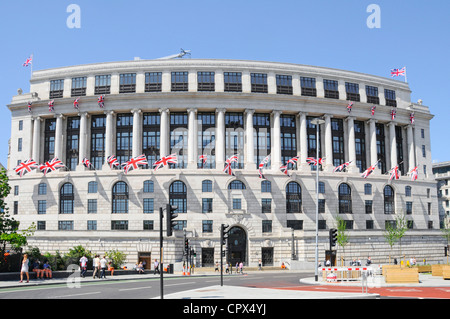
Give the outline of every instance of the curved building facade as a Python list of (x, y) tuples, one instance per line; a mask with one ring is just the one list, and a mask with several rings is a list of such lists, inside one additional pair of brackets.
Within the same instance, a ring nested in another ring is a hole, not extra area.
[[(411, 102), (409, 85), (402, 82), (355, 72), (294, 64), (252, 61), (179, 59), (175, 60), (141, 60), (84, 65), (34, 71), (30, 83), (30, 92), (15, 95), (8, 107), (13, 115), (8, 166), (12, 191), (7, 201), (15, 217), (24, 228), (36, 222), (37, 230), (29, 242), (43, 251), (65, 250), (79, 244), (99, 254), (115, 248), (125, 252), (133, 263), (139, 258), (159, 258), (159, 209), (169, 203), (179, 206), (175, 236), (165, 239), (165, 263), (176, 263), (183, 259), (185, 235), (196, 254), (196, 265), (211, 266), (220, 256), (220, 224), (230, 225), (228, 254), (230, 262), (243, 261), (248, 265), (256, 265), (260, 258), (266, 266), (294, 259), (307, 262), (314, 261), (317, 204), (320, 260), (328, 246), (328, 230), (336, 227), (338, 217), (345, 220), (350, 237), (346, 258), (371, 256), (376, 261), (387, 261), (390, 249), (382, 236), (387, 224), (394, 223), (398, 215), (405, 216), (409, 229), (402, 243), (404, 252), (437, 260), (442, 252), (435, 181), (432, 172), (430, 141), (430, 121), (433, 116), (425, 105)], [(55, 157), (66, 166), (44, 174), (37, 168), (21, 177), (13, 170), (28, 159), (44, 164)], [(148, 163), (126, 172), (107, 163), (112, 155), (122, 164), (143, 154)], [(151, 164), (170, 154), (177, 155), (177, 163), (154, 169)], [(390, 180), (390, 169), (398, 166), (399, 178)], [(310, 159), (322, 158), (318, 174)], [(373, 164), (375, 168), (367, 178), (361, 176)], [(411, 179), (410, 173), (415, 167), (418, 174), (416, 181)], [(338, 173), (334, 168), (346, 163), (348, 167)], [(93, 166), (82, 165), (85, 157)], [(234, 154), (239, 158), (227, 164)], [(315, 119), (321, 120), (316, 128)]]

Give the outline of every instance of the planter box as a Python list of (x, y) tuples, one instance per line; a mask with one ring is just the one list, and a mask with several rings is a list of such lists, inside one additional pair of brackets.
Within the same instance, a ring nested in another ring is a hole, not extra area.
[(432, 266), (430, 265), (421, 265), (417, 267), (419, 273), (423, 273), (432, 272)]
[(442, 264), (434, 264), (436, 265), (432, 265), (432, 276), (442, 276), (442, 269), (444, 265)]
[(404, 268), (398, 269), (390, 268), (392, 269), (387, 269), (385, 279), (386, 283), (419, 283), (419, 276), (418, 269), (416, 268)]
[(383, 265), (382, 268), (382, 275), (385, 276), (386, 276), (387, 271), (390, 269), (401, 269), (401, 266), (399, 265)]
[(442, 273), (443, 279), (450, 279), (450, 266), (448, 265), (444, 265), (442, 268)]

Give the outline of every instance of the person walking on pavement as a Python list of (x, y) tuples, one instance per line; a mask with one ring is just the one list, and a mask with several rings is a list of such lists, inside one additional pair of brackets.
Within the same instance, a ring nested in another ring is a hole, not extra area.
[(87, 270), (87, 264), (88, 260), (86, 256), (84, 254), (80, 259), (80, 264), (81, 272), (80, 276), (83, 278), (84, 278)]
[(243, 273), (243, 263), (242, 260), (239, 264), (239, 269), (242, 275)]
[(95, 257), (93, 261), (93, 279), (95, 279), (95, 278), (96, 273), (99, 278), (100, 274), (100, 262), (99, 255), (95, 255)]
[(25, 253), (22, 262), (22, 263), (20, 275), (20, 283), (24, 282), (23, 281), (23, 273), (25, 273), (27, 278), (27, 284), (29, 281), (29, 264), (28, 255), (26, 254)]
[(155, 259), (154, 264), (154, 274), (158, 273), (159, 274), (160, 274), (159, 265), (159, 264), (157, 260), (158, 259)]
[(103, 257), (100, 261), (101, 274), (100, 278), (102, 279), (105, 278), (106, 280), (106, 275), (107, 261), (105, 257), (107, 256), (103, 256)]

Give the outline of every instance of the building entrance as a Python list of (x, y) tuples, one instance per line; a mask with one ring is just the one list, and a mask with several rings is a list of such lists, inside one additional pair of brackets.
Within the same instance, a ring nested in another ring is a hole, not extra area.
[(244, 265), (247, 265), (247, 236), (245, 231), (240, 227), (235, 226), (230, 229), (228, 239), (228, 263), (229, 261), (233, 267), (237, 263), (243, 262)]

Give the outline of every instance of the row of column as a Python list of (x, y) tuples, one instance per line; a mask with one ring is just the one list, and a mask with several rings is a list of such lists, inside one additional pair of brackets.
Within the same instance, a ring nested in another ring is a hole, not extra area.
[[(198, 146), (197, 137), (198, 133), (197, 116), (197, 109), (192, 108), (187, 110), (188, 116), (188, 168), (196, 168), (198, 160)], [(217, 169), (223, 167), (225, 158), (225, 117), (226, 109), (217, 109), (215, 138), (216, 164)], [(244, 156), (246, 169), (254, 169), (257, 163), (254, 163), (254, 150), (253, 117), (255, 110), (248, 108), (245, 112), (245, 152)], [(272, 112), (273, 122), (271, 158), (272, 168), (276, 170), (282, 165), (281, 160), (281, 130), (280, 119), (282, 111), (276, 110)], [(325, 171), (331, 171), (333, 167), (333, 147), (331, 121), (332, 115), (324, 114), (324, 140), (319, 143), (325, 146)], [(170, 155), (169, 109), (160, 109), (160, 157)], [(308, 167), (307, 160), (308, 149), (306, 113), (302, 112), (298, 114), (299, 118), (300, 159), (298, 167), (300, 170)], [(133, 126), (132, 157), (142, 155), (142, 111), (138, 109), (133, 109)], [(350, 163), (349, 172), (357, 172), (356, 159), (354, 117), (350, 116), (346, 118), (348, 135), (348, 156)], [(88, 136), (88, 113), (84, 112), (80, 114), (79, 157), (79, 164), (87, 156)], [(116, 153), (113, 148), (114, 134), (114, 111), (105, 111), (106, 117), (105, 142), (105, 158)], [(59, 114), (56, 117), (55, 142), (55, 156), (61, 159), (63, 158), (63, 115)], [(32, 158), (39, 159), (41, 152), (41, 118), (37, 116), (34, 120), (32, 152)], [(369, 125), (370, 161), (369, 166), (376, 163), (377, 157), (376, 120), (370, 118)], [(387, 124), (389, 131), (390, 162), (392, 167), (397, 166), (397, 147), (395, 127), (395, 121)], [(409, 170), (415, 167), (414, 142), (412, 126), (407, 125), (408, 156)]]

